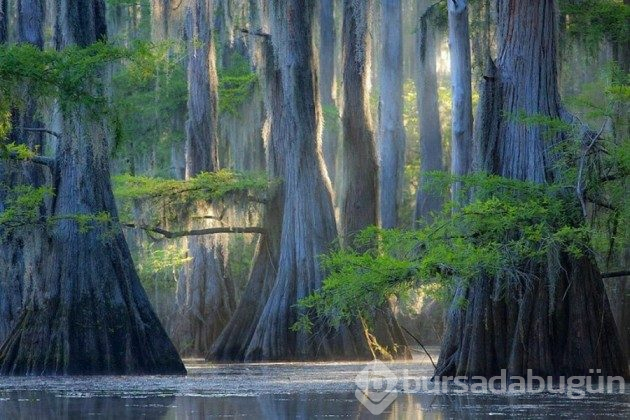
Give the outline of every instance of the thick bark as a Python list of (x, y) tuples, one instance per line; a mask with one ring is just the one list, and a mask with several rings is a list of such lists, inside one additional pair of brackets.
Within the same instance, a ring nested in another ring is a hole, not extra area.
[(279, 175), (284, 182), (266, 208), (266, 226), (269, 234), (261, 239), (247, 289), (236, 313), (215, 347), (212, 357), (224, 360), (276, 360), (354, 358), (370, 358), (370, 353), (366, 337), (362, 332), (356, 333), (344, 327), (337, 331), (329, 331), (321, 326), (315, 326), (322, 333), (313, 337), (304, 332), (294, 332), (289, 329), (299, 316), (294, 307), (297, 301), (320, 287), (324, 276), (317, 257), (326, 252), (336, 233), (330, 186), (326, 177), (318, 141), (321, 131), (313, 51), (311, 41), (313, 2), (286, 0), (274, 0), (269, 3), (271, 38), (262, 37), (261, 42), (266, 43), (264, 74), (267, 111), (270, 119), (269, 136), (267, 143), (269, 175)]
[(0, 42), (3, 43), (7, 41), (8, 35), (8, 0), (0, 0)]
[(402, 102), (403, 65), (402, 4), (401, 0), (384, 0), (381, 2), (382, 42), (380, 71), (379, 131), (378, 135), (380, 174), (380, 206), (381, 224), (383, 228), (393, 228), (397, 226), (398, 215), (404, 166), (405, 134), (403, 125)]
[[(207, 357), (212, 360), (225, 361), (243, 361), (254, 332), (275, 281), (277, 270), (284, 203), (282, 187), (271, 191), (264, 212), (263, 221), (267, 234), (260, 237), (257, 246), (247, 285), (236, 309), (228, 324), (216, 341)], [(268, 176), (273, 180), (281, 177), (282, 155), (277, 148), (274, 140), (280, 137), (277, 113), (281, 108), (281, 99), (280, 74), (275, 61), (271, 44), (267, 37), (253, 35), (253, 49), (257, 52), (251, 55), (256, 58), (256, 64), (261, 75), (261, 90), (265, 92), (264, 103), (268, 121), (264, 126), (263, 133), (267, 159), (266, 168)], [(256, 8), (257, 12), (253, 17), (252, 26), (262, 33), (269, 34), (267, 2), (261, 1)]]
[[(43, 265), (47, 270), (34, 279), (18, 323), (0, 349), (0, 373), (5, 374), (156, 374), (161, 373), (184, 374), (186, 369), (152, 309), (135, 270), (130, 253), (122, 233), (116, 224), (93, 223), (86, 232), (76, 220), (66, 218), (57, 222), (49, 233), (46, 256)], [(89, 215), (107, 212), (115, 219), (117, 214), (110, 183), (107, 141), (103, 124), (92, 118), (84, 106), (76, 104), (66, 109), (63, 116), (63, 134), (57, 149), (53, 180), (55, 195), (52, 206), (54, 216)], [(78, 4), (61, 0), (57, 11), (56, 40), (59, 49), (72, 44), (84, 46), (94, 42), (105, 34), (104, 3), (100, 1), (83, 1)]]
[[(468, 14), (468, 0), (448, 0), (449, 41), (450, 51), (452, 98), (452, 129), (451, 152), (451, 173), (456, 176), (466, 175), (470, 169), (472, 161), (472, 138), (473, 124), (472, 101), (471, 72), (471, 59)], [(452, 192), (453, 199), (458, 200), (459, 182), (453, 185)]]
[(343, 52), (343, 88), (344, 100), (342, 121), (343, 129), (343, 139), (342, 148), (344, 188), (341, 192), (340, 225), (344, 242), (350, 244), (353, 236), (366, 227), (379, 224), (378, 183), (378, 167), (375, 141), (371, 123), (368, 94), (371, 47), (368, 32), (368, 16), (371, 1), (344, 0), (342, 40)]
[(186, 177), (190, 178), (204, 171), (213, 171), (217, 169), (218, 163), (216, 140), (217, 114), (217, 78), (212, 29), (210, 25), (212, 13), (212, 0), (194, 0), (186, 19), (186, 36), (188, 40), (188, 120), (186, 124)]
[[(188, 237), (188, 255), (192, 260), (186, 267), (179, 280), (177, 290), (178, 318), (173, 334), (181, 353), (188, 356), (204, 356), (227, 323), (235, 306), (234, 288), (231, 279), (227, 278), (225, 267), (227, 247), (225, 237), (221, 235)], [(218, 87), (212, 31), (210, 25), (212, 14), (212, 1), (204, 0), (194, 0), (186, 20), (186, 36), (189, 42), (188, 67), (188, 111), (186, 151), (186, 177), (193, 177), (202, 172), (211, 172), (218, 169), (217, 108), (217, 93)], [(199, 228), (208, 227), (209, 220), (203, 219)], [(213, 212), (210, 204), (203, 212), (207, 214)], [(191, 229), (198, 227), (191, 225)]]
[[(544, 263), (531, 263), (521, 269), (532, 276), (532, 281), (511, 282), (507, 294), (500, 291), (507, 279), (480, 278), (468, 285), (459, 287), (455, 301), (468, 300), (464, 309), (455, 302), (449, 312), (447, 334), (444, 340), (436, 372), (437, 376), (491, 376), (499, 374), (501, 369), (507, 369), (509, 375), (525, 375), (528, 369), (541, 376), (595, 375), (593, 369), (601, 369), (601, 375), (628, 375), (627, 360), (624, 356), (599, 271), (593, 258), (587, 255), (579, 258), (558, 251)], [(477, 169), (515, 179), (538, 183), (553, 182), (554, 176), (552, 146), (564, 140), (560, 134), (548, 139), (541, 127), (522, 124), (510, 116), (518, 112), (555, 118), (562, 115), (557, 83), (555, 22), (556, 14), (554, 1), (546, 0), (528, 1), (506, 0), (499, 2), (498, 24), (500, 49), (496, 68), (491, 64), (484, 82), (475, 137), (477, 150), (481, 155), (476, 161)], [(578, 223), (581, 216), (576, 202), (575, 219)]]
[(417, 64), (416, 83), (420, 130), (420, 171), (414, 219), (414, 224), (429, 222), (431, 213), (441, 210), (443, 198), (440, 194), (427, 190), (425, 186), (427, 179), (427, 172), (443, 170), (442, 149), (442, 141), (438, 97), (436, 63), (437, 38), (432, 23), (432, 9), (427, 9), (425, 1), (419, 0), (418, 8), (419, 22), (416, 38), (417, 52)]
[[(42, 229), (38, 228), (30, 231), (21, 231), (13, 232), (3, 240), (4, 244), (0, 248), (0, 281), (0, 344), (4, 341), (17, 321), (22, 305), (24, 288), (32, 282), (32, 277), (38, 275), (42, 254), (42, 242), (44, 237)], [(36, 101), (25, 86), (20, 90), (23, 101), (23, 107), (12, 112), (13, 127), (9, 141), (28, 146), (32, 150), (39, 151), (43, 149), (44, 133), (41, 124), (35, 117), (37, 109)], [(30, 43), (39, 48), (43, 48), (43, 25), (44, 17), (43, 2), (39, 0), (19, 0), (18, 5), (18, 42)], [(39, 165), (2, 162), (0, 166), (0, 179), (4, 185), (13, 186), (24, 184), (38, 187), (48, 184), (50, 175), (48, 170)], [(0, 211), (3, 210), (4, 197), (0, 197)], [(45, 214), (48, 210), (44, 204), (41, 211)], [(33, 128), (27, 132), (24, 127)], [(6, 9), (3, 5), (2, 13)]]

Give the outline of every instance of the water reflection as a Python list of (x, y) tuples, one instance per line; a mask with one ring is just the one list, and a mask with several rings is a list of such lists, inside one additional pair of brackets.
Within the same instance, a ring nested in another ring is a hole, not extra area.
[[(38, 419), (172, 419), (179, 420), (216, 418), (267, 419), (298, 419), (327, 418), (362, 419), (375, 418), (355, 397), (355, 378), (365, 367), (365, 363), (345, 362), (341, 363), (296, 363), (215, 365), (204, 363), (187, 364), (189, 375), (185, 377), (152, 376), (132, 377), (60, 377), (48, 378), (26, 377), (0, 377), (0, 420)], [(389, 419), (511, 418), (515, 417), (538, 418), (556, 418), (560, 416), (572, 418), (618, 417), (630, 419), (630, 392), (611, 394), (589, 394), (586, 399), (572, 400), (565, 395), (551, 394), (494, 395), (490, 394), (452, 394), (434, 395), (426, 392), (406, 393), (398, 386), (400, 392), (395, 400), (378, 418)], [(434, 369), (427, 360), (417, 359), (409, 362), (393, 362), (386, 365), (399, 379), (428, 381)]]
[[(331, 418), (365, 419), (376, 418), (349, 393), (303, 393), (250, 396), (182, 396), (164, 395), (102, 396), (85, 393), (60, 393), (33, 390), (29, 391), (0, 391), (0, 419), (72, 419), (93, 417), (119, 420), (140, 418), (186, 420), (214, 418), (289, 419)], [(504, 396), (492, 395), (447, 395), (402, 394), (377, 418), (398, 419), (502, 418), (522, 417), (529, 418), (594, 418), (603, 416), (630, 418), (630, 407), (628, 395), (614, 394), (591, 396), (583, 400), (573, 400), (549, 394), (540, 394)]]

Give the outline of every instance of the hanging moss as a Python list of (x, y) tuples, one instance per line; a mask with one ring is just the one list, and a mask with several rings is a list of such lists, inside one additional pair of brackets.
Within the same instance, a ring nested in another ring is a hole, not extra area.
[(153, 214), (159, 213), (169, 219), (180, 219), (185, 217), (190, 207), (196, 203), (206, 201), (215, 201), (239, 194), (245, 194), (265, 191), (271, 184), (267, 177), (261, 174), (252, 174), (238, 173), (225, 169), (214, 172), (203, 172), (192, 178), (185, 180), (158, 178), (125, 174), (113, 177), (114, 194), (119, 203), (122, 218), (130, 217), (136, 203), (140, 200), (147, 206), (153, 209)]

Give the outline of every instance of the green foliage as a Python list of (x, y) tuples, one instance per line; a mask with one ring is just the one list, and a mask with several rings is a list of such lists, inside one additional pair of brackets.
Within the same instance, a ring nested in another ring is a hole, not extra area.
[(0, 195), (3, 199), (1, 201), (4, 207), (0, 213), (0, 230), (3, 236), (8, 234), (21, 227), (35, 225), (41, 221), (41, 208), (45, 199), (53, 194), (51, 188), (47, 187), (33, 187), (29, 185), (19, 185), (11, 186), (4, 184), (0, 184)]
[(198, 174), (197, 176), (187, 180), (182, 180), (136, 176), (124, 174), (113, 177), (114, 193), (120, 204), (122, 214), (130, 215), (136, 200), (142, 200), (153, 209), (154, 214), (160, 213), (170, 219), (174, 219), (187, 211), (188, 207), (201, 201), (211, 201), (221, 199), (231, 194), (243, 193), (266, 190), (270, 184), (266, 176), (259, 174), (250, 174), (238, 173), (227, 170), (222, 170), (215, 172)]
[(598, 46), (601, 41), (606, 40), (623, 45), (630, 42), (630, 28), (628, 24), (630, 17), (630, 6), (625, 4), (623, 0), (562, 0), (560, 4), (561, 11), (566, 17), (566, 29), (568, 33), (583, 41), (592, 48)]
[(339, 133), (341, 129), (341, 119), (339, 109), (334, 105), (323, 105), (322, 107), (323, 123), (326, 128), (331, 130), (332, 132)]
[[(53, 100), (57, 101), (63, 109), (78, 106), (86, 106), (93, 116), (99, 118), (105, 115), (113, 123), (118, 143), (123, 134), (129, 137), (134, 134), (134, 127), (141, 126), (140, 120), (134, 120), (132, 116), (143, 113), (138, 109), (146, 109), (147, 98), (137, 98), (120, 87), (125, 85), (124, 80), (135, 86), (147, 84), (148, 75), (153, 74), (157, 66), (158, 59), (165, 55), (165, 48), (159, 45), (137, 42), (132, 43), (130, 47), (122, 47), (102, 42), (97, 42), (86, 47), (70, 46), (60, 51), (49, 49), (41, 50), (29, 44), (9, 44), (0, 46), (0, 140), (6, 140), (11, 128), (10, 121), (10, 109), (19, 109), (23, 108), (23, 92), (27, 91), (43, 105)], [(127, 72), (118, 73), (114, 78), (113, 105), (105, 95), (103, 71), (114, 63), (122, 63)], [(159, 101), (162, 112), (172, 112), (174, 108), (165, 108), (166, 101)], [(185, 80), (180, 79), (180, 90), (185, 88)], [(134, 99), (139, 108), (133, 109)]]
[(133, 55), (133, 50), (114, 46), (101, 42), (85, 47), (71, 46), (61, 51), (49, 49), (41, 50), (29, 44), (9, 44), (0, 46), (0, 100), (9, 102), (11, 106), (20, 107), (18, 90), (26, 83), (33, 95), (42, 98), (57, 99), (62, 106), (79, 103), (89, 105), (103, 106), (105, 100), (103, 96), (98, 95), (95, 86), (102, 86), (100, 72), (108, 64)]
[(148, 244), (146, 249), (143, 249), (138, 257), (136, 267), (141, 278), (145, 279), (149, 279), (154, 276), (172, 276), (172, 273), (186, 264), (191, 258), (187, 256), (187, 249), (177, 244), (173, 243), (161, 248), (157, 248), (152, 244)]
[(219, 111), (233, 115), (237, 115), (239, 107), (250, 97), (258, 80), (256, 73), (251, 70), (251, 66), (247, 59), (238, 53), (233, 53), (230, 59), (231, 66), (218, 71), (219, 90), (218, 95)]
[(116, 119), (119, 130), (119, 140), (116, 150), (117, 154), (128, 157), (131, 161), (129, 171), (135, 172), (133, 161), (140, 159), (148, 154), (156, 153), (156, 163), (158, 167), (169, 167), (171, 144), (184, 141), (184, 118), (187, 98), (187, 87), (185, 67), (182, 63), (185, 53), (183, 43), (171, 41), (156, 43), (137, 43), (133, 59), (124, 61), (117, 69), (112, 80), (113, 85), (112, 106), (116, 111)]
[(528, 114), (522, 111), (520, 111), (512, 115), (506, 115), (507, 118), (524, 125), (532, 127), (538, 127), (542, 128), (544, 137), (548, 139), (560, 134), (573, 131), (573, 127), (559, 118), (555, 118), (539, 114)]
[[(416, 230), (385, 230), (370, 228), (361, 233), (354, 248), (335, 251), (323, 257), (323, 265), (329, 274), (320, 290), (300, 302), (299, 306), (308, 319), (301, 319), (294, 328), (308, 328), (314, 318), (324, 319), (333, 326), (361, 317), (369, 318), (372, 311), (392, 295), (405, 295), (419, 287), (439, 298), (450, 298), (455, 285), (490, 278), (496, 280), (504, 293), (508, 293), (512, 284), (532, 281), (541, 272), (531, 267), (544, 267), (550, 255), (562, 252), (578, 256), (589, 252), (591, 231), (582, 222), (575, 199), (560, 186), (535, 184), (484, 174), (476, 174), (456, 179), (444, 173), (434, 173), (429, 188), (443, 192), (455, 179), (463, 183), (462, 194), (468, 195), (474, 189), (475, 201), (456, 210), (450, 204), (434, 217), (434, 221)], [(364, 249), (366, 244), (377, 244), (362, 253), (353, 249)]]
[(5, 159), (10, 157), (14, 158), (18, 160), (28, 160), (34, 156), (34, 152), (25, 145), (13, 143), (4, 144), (0, 143), (0, 158)]

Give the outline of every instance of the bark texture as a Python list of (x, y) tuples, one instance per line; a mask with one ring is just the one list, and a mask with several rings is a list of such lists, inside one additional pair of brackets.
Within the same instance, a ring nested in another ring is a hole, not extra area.
[[(43, 230), (40, 228), (12, 231), (2, 242), (0, 249), (0, 307), (0, 344), (7, 337), (17, 320), (22, 307), (23, 291), (32, 281), (32, 277), (40, 275), (42, 251)], [(23, 101), (23, 108), (13, 110), (12, 119), (13, 130), (9, 135), (9, 140), (18, 144), (23, 144), (40, 154), (44, 144), (43, 132), (27, 131), (22, 128), (42, 128), (41, 124), (36, 118), (37, 104), (25, 85), (20, 91)], [(43, 48), (43, 27), (44, 15), (43, 2), (39, 0), (20, 0), (17, 5), (18, 13), (18, 42), (29, 43), (39, 48)], [(3, 185), (14, 187), (22, 184), (40, 187), (50, 182), (50, 173), (48, 169), (38, 165), (7, 162), (0, 163), (0, 179)], [(0, 193), (0, 212), (4, 210), (5, 197)], [(42, 214), (49, 210), (45, 204), (42, 208)], [(2, 13), (7, 9), (4, 5)]]
[[(452, 97), (452, 129), (451, 152), (451, 174), (458, 176), (465, 175), (469, 172), (472, 162), (472, 135), (473, 127), (470, 42), (468, 18), (468, 0), (448, 0), (448, 16)], [(458, 183), (454, 183), (452, 192), (453, 198), (458, 200)]]
[(405, 136), (402, 110), (403, 88), (403, 69), (402, 2), (398, 0), (382, 0), (381, 5), (381, 27), (382, 41), (380, 71), (379, 127), (378, 136), (380, 174), (379, 172), (380, 190), (380, 206), (381, 224), (383, 228), (393, 228), (397, 226), (398, 216), (398, 209), (401, 197), (401, 190), (404, 166)]
[[(86, 231), (69, 215), (92, 215), (107, 211), (115, 220), (117, 214), (110, 183), (108, 149), (103, 124), (90, 116), (89, 110), (76, 103), (64, 112), (62, 137), (57, 149), (53, 180), (55, 195), (52, 207), (54, 216), (63, 217), (50, 230), (46, 245), (45, 272), (33, 280), (33, 285), (27, 293), (25, 305), (17, 324), (0, 349), (0, 373), (17, 375), (32, 374), (184, 374), (186, 369), (152, 309), (135, 271), (130, 253), (120, 228), (116, 224), (92, 223)], [(84, 47), (105, 35), (104, 3), (100, 1), (71, 2), (63, 0), (57, 4), (56, 41), (59, 49), (75, 43)]]
[[(353, 239), (356, 234), (367, 227), (380, 225), (379, 208), (379, 166), (377, 160), (375, 136), (372, 130), (368, 96), (369, 91), (371, 46), (368, 31), (371, 6), (371, 1), (344, 0), (344, 8), (342, 33), (343, 57), (343, 85), (344, 101), (342, 122), (343, 126), (343, 138), (342, 149), (344, 181), (340, 213), (340, 228), (342, 232), (342, 243), (347, 246), (352, 246)], [(374, 323), (371, 327), (373, 335), (369, 340), (375, 340), (379, 345), (387, 350), (386, 354), (378, 354), (379, 357), (407, 358), (411, 356), (402, 332), (389, 305), (385, 304), (374, 317)], [(392, 102), (388, 102), (385, 106), (387, 125), (391, 133), (400, 134), (400, 127), (396, 122), (396, 93), (392, 92)], [(389, 83), (401, 82), (392, 80), (390, 73), (384, 76)], [(357, 324), (350, 327), (354, 330), (359, 331), (365, 327)], [(395, 8), (396, 4), (384, 4), (383, 7), (391, 6)]]
[(342, 40), (343, 52), (343, 88), (344, 100), (342, 121), (343, 129), (342, 158), (344, 185), (341, 193), (340, 224), (343, 240), (347, 243), (351, 243), (352, 237), (367, 226), (377, 225), (379, 221), (378, 184), (378, 166), (374, 134), (372, 129), (368, 98), (369, 86), (369, 74), (371, 50), (370, 38), (368, 34), (368, 25), (370, 1), (344, 0)]
[(315, 326), (322, 333), (312, 336), (303, 332), (294, 332), (290, 329), (298, 315), (294, 307), (297, 301), (321, 286), (324, 275), (318, 262), (318, 256), (326, 252), (336, 236), (336, 229), (329, 181), (326, 177), (318, 139), (321, 133), (316, 77), (314, 71), (314, 56), (311, 42), (313, 3), (308, 1), (274, 0), (268, 3), (271, 37), (262, 36), (265, 62), (263, 67), (269, 127), (267, 145), (269, 175), (280, 175), (283, 182), (268, 204), (266, 214), (266, 226), (269, 234), (261, 239), (247, 289), (236, 313), (215, 347), (212, 357), (223, 360), (309, 360), (351, 358), (370, 358), (371, 354), (363, 331), (355, 332), (343, 327), (335, 332)]
[[(455, 301), (465, 298), (468, 303), (464, 309), (455, 303), (449, 311), (447, 333), (444, 340), (436, 372), (437, 376), (491, 376), (499, 374), (501, 369), (507, 369), (509, 375), (525, 375), (528, 369), (541, 376), (595, 375), (588, 369), (601, 369), (601, 375), (628, 375), (628, 364), (622, 350), (599, 270), (591, 256), (575, 257), (559, 252), (545, 263), (532, 263), (522, 269), (533, 276), (532, 282), (519, 281), (510, 283), (509, 293), (499, 293), (503, 278), (481, 278), (470, 284), (459, 288)], [(509, 178), (541, 183), (552, 181), (554, 177), (552, 145), (563, 140), (559, 134), (554, 139), (545, 138), (544, 128), (523, 124), (508, 116), (521, 112), (531, 115), (561, 116), (561, 107), (557, 84), (556, 51), (556, 3), (550, 0), (523, 1), (505, 0), (498, 3), (499, 56), (495, 67), (491, 64), (484, 81), (476, 131), (477, 168)]]
[[(235, 307), (234, 285), (226, 275), (226, 261), (227, 243), (224, 235), (188, 237), (188, 257), (192, 259), (183, 272), (177, 287), (178, 320), (173, 334), (181, 353), (188, 356), (204, 356), (227, 323)], [(202, 172), (211, 172), (218, 169), (217, 109), (217, 94), (218, 86), (215, 59), (215, 52), (211, 27), (213, 2), (208, 0), (195, 0), (191, 6), (186, 19), (186, 35), (189, 42), (188, 67), (188, 120), (186, 124), (186, 177), (193, 177)], [(194, 226), (191, 221), (191, 229), (209, 227), (208, 219), (202, 219), (203, 226)], [(214, 213), (211, 204), (202, 210), (204, 215)]]
[(186, 177), (190, 178), (204, 171), (212, 171), (217, 169), (218, 163), (216, 140), (217, 114), (217, 78), (213, 39), (210, 25), (212, 14), (212, 0), (194, 0), (186, 18), (186, 37), (188, 41), (188, 120), (186, 124)]
[(416, 43), (417, 47), (417, 64), (416, 83), (420, 130), (420, 171), (414, 219), (414, 224), (429, 222), (431, 213), (440, 210), (444, 201), (442, 196), (426, 189), (427, 171), (443, 171), (442, 148), (442, 141), (438, 97), (436, 65), (436, 56), (437, 42), (436, 31), (432, 24), (434, 8), (427, 8), (425, 1), (419, 0), (418, 4), (419, 24)]

